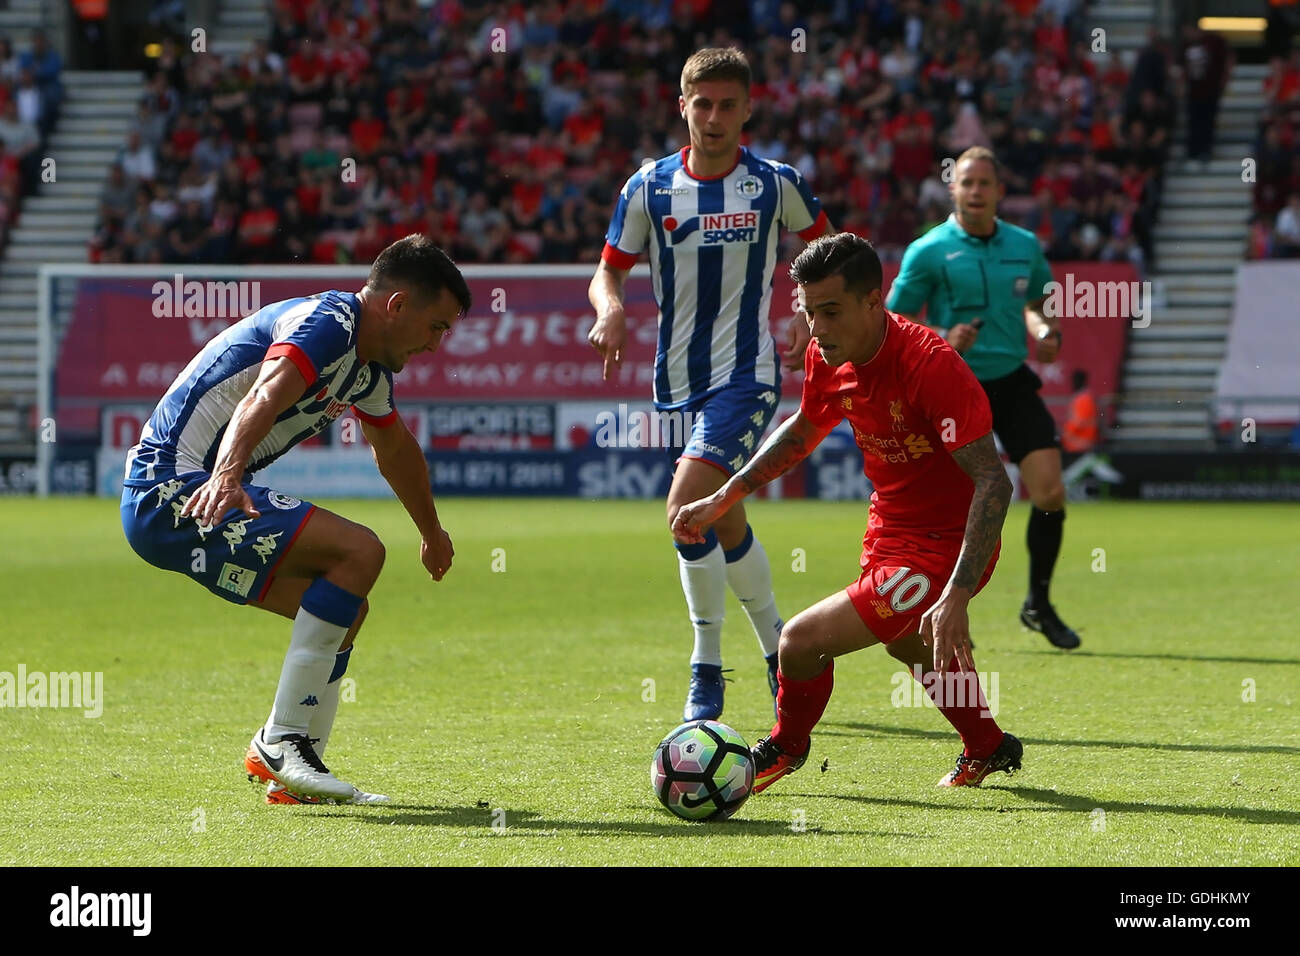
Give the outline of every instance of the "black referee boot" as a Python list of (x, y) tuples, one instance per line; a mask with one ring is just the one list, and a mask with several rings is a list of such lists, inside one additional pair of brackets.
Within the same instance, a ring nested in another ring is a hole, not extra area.
[(1056, 647), (1062, 649), (1074, 649), (1080, 646), (1081, 640), (1077, 633), (1063, 622), (1049, 604), (1042, 610), (1031, 607), (1027, 601), (1020, 610), (1020, 621), (1025, 628), (1041, 633)]

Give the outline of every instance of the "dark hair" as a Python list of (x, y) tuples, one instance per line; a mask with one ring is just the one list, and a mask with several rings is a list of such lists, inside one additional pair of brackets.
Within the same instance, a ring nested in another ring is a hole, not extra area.
[(736, 48), (711, 47), (702, 49), (691, 55), (684, 65), (681, 76), (681, 89), (683, 96), (689, 97), (693, 88), (700, 82), (715, 80), (733, 80), (740, 83), (748, 96), (752, 80), (751, 68), (744, 53)]
[(460, 304), (462, 315), (469, 311), (472, 301), (470, 290), (461, 272), (444, 251), (425, 235), (411, 234), (390, 244), (375, 259), (367, 279), (367, 286), (377, 290), (387, 290), (405, 287), (415, 292), (419, 298), (426, 302), (436, 298), (440, 290), (447, 289)]
[(809, 285), (837, 275), (843, 276), (845, 289), (862, 298), (882, 285), (882, 267), (877, 254), (870, 242), (852, 233), (845, 232), (829, 236), (823, 236), (813, 241), (796, 257), (789, 270), (790, 277), (799, 285)]
[(1088, 383), (1088, 374), (1086, 369), (1081, 368), (1075, 368), (1072, 374), (1072, 390), (1077, 392), (1086, 387)]

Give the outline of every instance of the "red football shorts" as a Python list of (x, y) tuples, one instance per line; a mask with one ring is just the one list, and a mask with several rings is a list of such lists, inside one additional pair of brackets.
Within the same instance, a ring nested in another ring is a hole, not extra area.
[[(858, 613), (873, 635), (885, 644), (919, 631), (921, 617), (938, 600), (950, 578), (958, 557), (960, 541), (955, 549), (936, 548), (937, 541), (902, 538), (869, 538), (864, 541), (862, 572), (858, 580), (845, 589)], [(1000, 551), (1000, 540), (975, 590), (977, 595), (992, 576)]]

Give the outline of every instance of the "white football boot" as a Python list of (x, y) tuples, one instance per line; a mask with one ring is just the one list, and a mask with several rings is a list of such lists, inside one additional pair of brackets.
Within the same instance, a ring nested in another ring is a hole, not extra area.
[(263, 727), (252, 738), (245, 759), (245, 769), (252, 775), (269, 781), (273, 780), (294, 793), (304, 796), (349, 801), (357, 791), (352, 785), (336, 778), (325, 766), (315, 751), (307, 735), (291, 735), (276, 743), (266, 743)]
[(312, 797), (293, 793), (272, 779), (267, 785), (265, 800), (266, 804), (314, 804), (335, 805), (340, 804), (365, 805), (389, 803), (391, 798), (386, 795), (369, 793), (354, 788), (351, 798), (342, 800)]

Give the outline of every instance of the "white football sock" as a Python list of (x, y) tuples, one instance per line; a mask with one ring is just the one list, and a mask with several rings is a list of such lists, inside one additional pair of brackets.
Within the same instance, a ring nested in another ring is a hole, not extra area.
[(283, 666), (272, 711), (265, 727), (265, 741), (271, 744), (293, 734), (307, 734), (313, 713), (320, 705), (320, 700), (335, 663), (336, 653), (349, 628), (332, 624), (300, 607), (294, 620), (290, 644)]
[(721, 666), (721, 633), (725, 610), (726, 578), (725, 560), (720, 546), (716, 546), (698, 560), (688, 560), (678, 553), (680, 577), (694, 631), (694, 649), (691, 659), (692, 664), (702, 663)]
[(769, 656), (778, 651), (782, 620), (776, 607), (770, 567), (764, 548), (758, 538), (753, 538), (748, 550), (738, 559), (726, 563), (727, 581), (747, 614), (765, 656)]
[(339, 704), (342, 679), (325, 684), (324, 690), (318, 695), (318, 705), (312, 709), (309, 726), (308, 735), (314, 742), (312, 747), (323, 760), (325, 748), (329, 740)]

